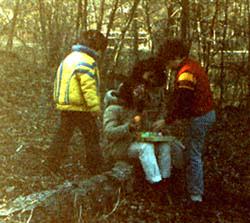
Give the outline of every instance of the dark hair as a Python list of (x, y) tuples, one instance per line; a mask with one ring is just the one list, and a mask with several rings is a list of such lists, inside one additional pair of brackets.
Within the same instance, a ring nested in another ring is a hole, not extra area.
[(119, 98), (124, 102), (127, 107), (133, 107), (133, 88), (132, 84), (129, 80), (125, 80), (127, 81), (122, 82), (119, 87), (118, 90)]
[(118, 96), (121, 100), (122, 98), (121, 103), (127, 107), (132, 108), (138, 111), (138, 112), (142, 112), (144, 107), (146, 96), (147, 98), (147, 94), (145, 90), (145, 85), (141, 84), (135, 85), (128, 79), (127, 80), (120, 84), (119, 88), (118, 89)]
[(157, 86), (162, 86), (166, 81), (166, 76), (164, 72), (165, 70), (165, 65), (162, 60), (158, 60), (158, 59), (154, 57), (150, 57), (150, 58), (139, 61), (136, 63), (135, 64), (133, 68), (130, 76), (129, 79), (137, 85), (137, 84), (144, 83), (143, 76), (144, 73), (148, 71), (152, 71), (155, 75), (154, 79)]
[(82, 31), (78, 40), (78, 43), (85, 45), (97, 51), (102, 50), (100, 51), (104, 51), (107, 48), (108, 40), (102, 33), (96, 30), (89, 30), (87, 31)]
[(176, 39), (166, 39), (160, 47), (158, 51), (157, 56), (159, 59), (164, 61), (173, 60), (177, 58), (178, 57), (182, 58), (184, 57), (188, 57), (190, 48), (183, 40), (175, 38)]

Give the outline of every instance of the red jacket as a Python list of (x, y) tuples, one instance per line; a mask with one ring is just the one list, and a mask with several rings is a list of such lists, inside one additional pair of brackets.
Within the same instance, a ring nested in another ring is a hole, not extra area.
[(175, 119), (196, 117), (201, 116), (205, 114), (213, 109), (213, 101), (208, 76), (204, 70), (199, 63), (191, 59), (186, 59), (178, 66), (180, 67), (177, 73), (175, 80), (175, 88), (173, 98), (173, 103), (171, 111), (169, 116), (166, 120), (167, 124), (175, 120)]

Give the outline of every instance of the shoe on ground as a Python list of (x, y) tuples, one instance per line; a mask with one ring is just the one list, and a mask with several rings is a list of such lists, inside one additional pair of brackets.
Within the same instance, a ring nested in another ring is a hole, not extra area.
[(205, 215), (204, 210), (206, 213), (207, 207), (206, 209), (206, 204), (204, 202), (202, 198), (202, 196), (196, 195), (192, 195), (194, 196), (189, 196), (188, 199), (185, 199), (184, 204), (184, 206), (183, 206), (186, 212), (192, 214), (194, 216), (201, 217)]
[(202, 195), (198, 195), (200, 194), (196, 195), (190, 195), (190, 197), (191, 201), (196, 202), (202, 202), (203, 200), (202, 199)]

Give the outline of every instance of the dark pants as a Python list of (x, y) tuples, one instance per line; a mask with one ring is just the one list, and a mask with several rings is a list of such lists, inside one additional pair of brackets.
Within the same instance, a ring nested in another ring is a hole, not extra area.
[(49, 166), (53, 171), (57, 171), (62, 161), (66, 156), (68, 151), (68, 147), (71, 139), (76, 128), (79, 128), (84, 138), (85, 145), (86, 161), (86, 165), (87, 169), (93, 173), (97, 172), (99, 167), (102, 162), (102, 155), (99, 144), (99, 137), (100, 137), (95, 118), (88, 112), (66, 111), (62, 111), (61, 116), (60, 125), (57, 131), (50, 148)]

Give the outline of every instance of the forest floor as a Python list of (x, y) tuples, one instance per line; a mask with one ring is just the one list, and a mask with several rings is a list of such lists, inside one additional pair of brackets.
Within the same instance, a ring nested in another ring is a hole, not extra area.
[[(140, 189), (131, 194), (122, 194), (113, 209), (108, 213), (99, 212), (94, 216), (87, 218), (83, 222), (99, 222), (101, 218), (103, 222), (127, 222), (136, 223), (161, 222), (195, 222), (241, 223), (250, 222), (249, 202), (250, 198), (250, 152), (249, 121), (249, 113), (239, 111), (224, 119), (219, 119), (209, 135), (206, 145), (204, 158), (205, 162), (205, 182), (206, 192), (205, 201), (201, 209), (186, 208), (184, 201), (183, 184), (183, 173), (172, 179), (168, 196), (153, 192), (150, 188)], [(49, 189), (63, 183), (66, 179), (70, 181), (74, 179), (77, 172), (79, 177), (89, 177), (83, 163), (80, 158), (82, 153), (82, 143), (79, 139), (78, 133), (74, 135), (69, 155), (63, 166), (65, 175), (56, 178), (52, 175), (46, 175), (44, 163), (48, 154), (48, 148), (56, 128), (57, 118), (57, 112), (53, 110), (52, 99), (52, 78), (41, 69), (37, 69), (34, 73), (27, 67), (20, 69), (6, 64), (0, 67), (1, 76), (0, 83), (1, 91), (0, 106), (0, 209), (6, 203), (18, 197)], [(0, 217), (0, 222), (31, 222), (33, 220), (12, 215)], [(102, 217), (106, 213), (106, 219)]]

